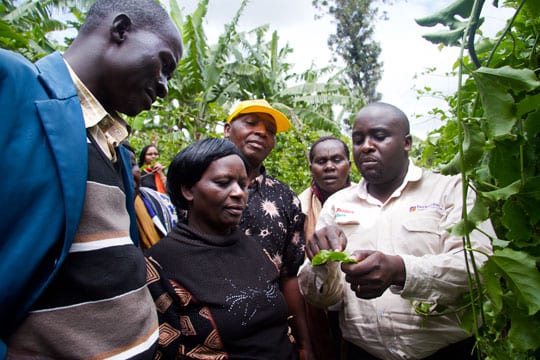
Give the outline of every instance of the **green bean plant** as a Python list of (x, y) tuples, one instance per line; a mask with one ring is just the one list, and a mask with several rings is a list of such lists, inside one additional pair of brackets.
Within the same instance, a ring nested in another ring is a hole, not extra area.
[[(425, 35), (426, 39), (440, 46), (458, 46), (462, 49), (455, 70), (459, 85), (456, 93), (447, 98), (450, 110), (445, 114), (447, 121), (443, 127), (432, 132), (423, 145), (422, 164), (440, 168), (446, 174), (462, 174), (464, 190), (476, 192), (476, 202), (473, 209), (464, 209), (461, 222), (449, 230), (454, 234), (462, 237), (469, 262), (469, 274), (470, 292), (467, 297), (470, 305), (462, 316), (462, 327), (476, 336), (479, 359), (540, 359), (540, 274), (539, 270), (540, 250), (540, 74), (540, 2), (536, 0), (507, 1), (502, 5), (496, 1), (494, 5), (513, 9), (513, 14), (494, 38), (484, 36), (481, 29), (486, 19), (481, 16), (485, 0), (457, 0), (435, 14), (416, 20), (420, 26), (442, 26), (444, 30)], [(490, 219), (496, 231), (496, 237), (491, 237), (493, 252), (483, 266), (474, 262), (472, 256), (475, 251), (470, 245), (469, 234), (479, 223)]]

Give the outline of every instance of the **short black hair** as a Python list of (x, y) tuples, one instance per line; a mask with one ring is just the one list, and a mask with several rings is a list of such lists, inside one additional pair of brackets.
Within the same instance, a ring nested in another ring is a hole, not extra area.
[(166, 10), (155, 0), (97, 0), (92, 6), (89, 11), (85, 21), (79, 30), (79, 34), (88, 34), (95, 30), (106, 19), (112, 14), (118, 14), (122, 13), (128, 15), (136, 29), (145, 29), (154, 32), (158, 32), (169, 23), (170, 18)]
[(231, 155), (238, 155), (242, 160), (247, 172), (249, 172), (249, 166), (247, 160), (234, 143), (227, 139), (217, 138), (209, 138), (197, 141), (189, 145), (178, 153), (171, 162), (168, 170), (167, 179), (167, 192), (173, 205), (180, 209), (187, 210), (187, 202), (180, 190), (182, 185), (191, 186), (199, 181), (206, 170), (212, 162), (221, 158)]
[(387, 103), (378, 101), (380, 102), (373, 102), (366, 105), (362, 110), (366, 108), (372, 107), (376, 107), (381, 108), (390, 113), (396, 116), (396, 118), (400, 119), (402, 123), (403, 129), (406, 135), (410, 135), (410, 125), (409, 120), (407, 116), (401, 109), (394, 105)]
[(314, 152), (317, 145), (323, 142), (332, 140), (340, 142), (343, 146), (346, 157), (349, 161), (350, 157), (350, 154), (349, 149), (346, 143), (342, 140), (336, 137), (332, 136), (323, 136), (317, 140), (311, 145), (309, 153), (309, 158), (310, 164), (313, 160), (314, 156)]

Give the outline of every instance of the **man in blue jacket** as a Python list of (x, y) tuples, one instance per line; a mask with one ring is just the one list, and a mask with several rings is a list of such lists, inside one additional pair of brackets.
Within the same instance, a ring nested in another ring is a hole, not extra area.
[(54, 53), (33, 64), (17, 54), (0, 49), (0, 147), (11, 160), (0, 182), (0, 235), (0, 357), (86, 358), (129, 357), (152, 358), (158, 334), (158, 324), (152, 300), (146, 288), (144, 259), (136, 246), (136, 227), (133, 212), (133, 186), (129, 156), (117, 146), (128, 135), (127, 124), (117, 113), (133, 116), (150, 107), (156, 98), (167, 95), (167, 82), (183, 53), (180, 34), (164, 9), (152, 0), (98, 0), (92, 7), (77, 37), (64, 55)]

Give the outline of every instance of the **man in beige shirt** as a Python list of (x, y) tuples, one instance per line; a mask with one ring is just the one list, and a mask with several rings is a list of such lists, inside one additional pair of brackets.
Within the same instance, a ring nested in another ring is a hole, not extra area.
[[(340, 312), (340, 326), (349, 351), (344, 354), (344, 359), (422, 359), (430, 356), (434, 359), (470, 359), (473, 341), (460, 327), (456, 313), (428, 317), (417, 314), (413, 306), (423, 303), (451, 308), (460, 305), (462, 295), (468, 291), (468, 280), (462, 239), (452, 235), (446, 230), (460, 221), (463, 204), (461, 176), (444, 176), (415, 166), (408, 157), (412, 141), (406, 116), (396, 107), (383, 103), (371, 103), (358, 113), (352, 131), (353, 155), (355, 163), (363, 177), (359, 184), (337, 192), (326, 201), (318, 220), (316, 235), (307, 243), (306, 250), (309, 260), (322, 249), (346, 250), (360, 261), (356, 264), (341, 264), (333, 262), (313, 268), (308, 260), (301, 269), (299, 275), (301, 290), (309, 301), (320, 306), (336, 305)], [(475, 257), (477, 265), (481, 265), (491, 251), (490, 239), (477, 231), (471, 233), (471, 246), (479, 251)], [(471, 209), (474, 202), (474, 195), (470, 190), (467, 195), (467, 209)], [(488, 234), (494, 234), (489, 222), (480, 226)]]

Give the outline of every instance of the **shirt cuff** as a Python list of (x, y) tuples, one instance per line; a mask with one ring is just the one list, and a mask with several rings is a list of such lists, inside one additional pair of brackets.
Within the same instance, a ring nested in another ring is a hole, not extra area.
[(330, 262), (324, 265), (312, 267), (310, 262), (305, 262), (298, 275), (300, 290), (305, 297), (307, 301), (317, 307), (324, 308), (335, 304), (341, 300), (342, 294), (341, 271), (339, 262)]

